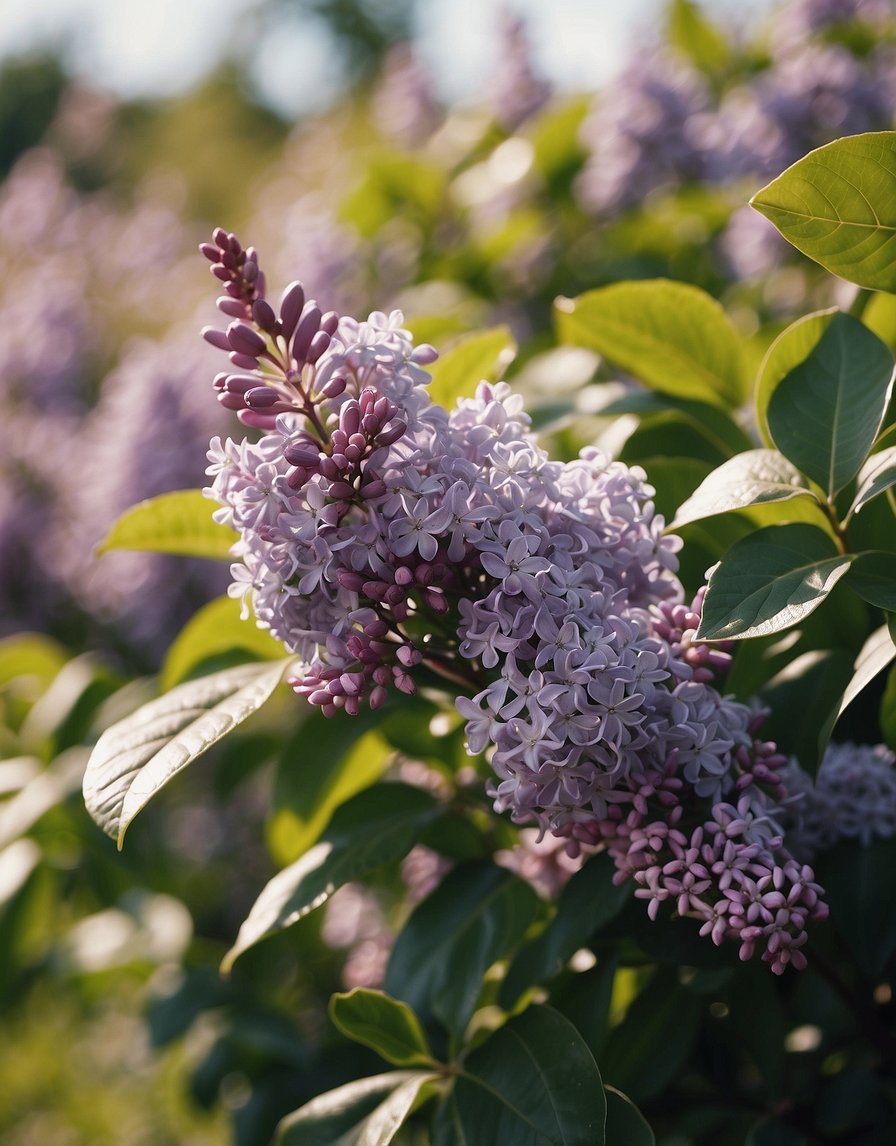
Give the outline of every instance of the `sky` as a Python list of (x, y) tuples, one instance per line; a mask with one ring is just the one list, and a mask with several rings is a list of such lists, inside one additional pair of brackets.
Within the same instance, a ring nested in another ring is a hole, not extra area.
[[(0, 58), (40, 47), (60, 48), (73, 69), (96, 85), (125, 97), (176, 94), (195, 84), (224, 52), (254, 41), (254, 21), (263, 0), (13, 0), (0, 4)], [(474, 96), (487, 82), (500, 10), (509, 9), (525, 16), (535, 61), (558, 87), (593, 89), (610, 79), (626, 56), (633, 37), (658, 22), (661, 0), (419, 0), (417, 50), (430, 69), (440, 95), (452, 102)], [(308, 21), (275, 28), (260, 44), (255, 78), (262, 95), (286, 115), (317, 108), (336, 91), (328, 44)], [(722, 19), (745, 6), (737, 0), (703, 0), (705, 10)], [(772, 0), (751, 0), (749, 7), (753, 18)]]

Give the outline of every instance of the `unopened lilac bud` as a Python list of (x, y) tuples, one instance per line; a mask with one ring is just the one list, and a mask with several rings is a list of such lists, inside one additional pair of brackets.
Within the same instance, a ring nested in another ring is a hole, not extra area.
[(223, 388), (229, 393), (244, 395), (251, 389), (259, 387), (259, 379), (256, 375), (234, 374), (227, 374)]
[(219, 263), (217, 263), (210, 268), (211, 273), (222, 282), (229, 282), (232, 276), (230, 271), (226, 267)]
[(345, 448), (344, 455), (347, 461), (351, 465), (356, 465), (363, 455), (363, 449), (353, 444), (350, 444)]
[(232, 364), (242, 370), (253, 370), (258, 369), (259, 363), (256, 357), (234, 351), (230, 351), (229, 358)]
[(305, 362), (307, 352), (314, 336), (318, 332), (321, 316), (321, 311), (314, 300), (309, 300), (303, 308), (292, 342), (292, 353), (299, 362)]
[(314, 364), (321, 358), (328, 348), (331, 342), (331, 337), (326, 331), (318, 331), (312, 338), (308, 349), (305, 355), (305, 361)]
[(413, 583), (414, 575), (411, 569), (406, 566), (399, 566), (395, 571), (395, 582), (397, 585), (406, 586)]
[(332, 336), (337, 330), (340, 319), (339, 313), (331, 311), (326, 313), (321, 317), (320, 324), (320, 329)]
[(423, 590), (422, 597), (423, 603), (434, 613), (439, 616), (444, 615), (448, 610), (448, 603), (443, 593), (437, 590), (427, 588)]
[(400, 439), (405, 433), (407, 429), (406, 424), (401, 422), (395, 422), (390, 429), (386, 430), (375, 439), (375, 445), (379, 447), (386, 447), (390, 446)]
[(350, 500), (354, 497), (356, 492), (353, 486), (344, 481), (336, 481), (331, 484), (329, 491), (329, 496), (344, 500)]
[(253, 409), (267, 409), (272, 406), (281, 401), (281, 396), (277, 391), (269, 387), (260, 386), (256, 386), (251, 389), (247, 390), (245, 394), (245, 401), (248, 406)]
[(257, 357), (267, 349), (267, 345), (263, 337), (245, 322), (235, 321), (228, 326), (226, 333), (231, 349), (238, 353), (253, 357)]
[(429, 365), (438, 359), (439, 355), (437, 350), (432, 345), (426, 344), (422, 344), (414, 348), (410, 358), (415, 364), (422, 365)]
[(347, 380), (343, 377), (339, 376), (335, 376), (331, 378), (321, 387), (320, 394), (324, 397), (328, 399), (336, 397), (342, 394), (345, 390), (347, 386)]
[(390, 605), (397, 605), (405, 599), (405, 592), (402, 586), (394, 584), (387, 587), (383, 600)]
[(366, 635), (372, 638), (378, 638), (387, 635), (389, 628), (388, 624), (380, 619), (376, 619), (369, 622), (364, 626), (364, 631)]
[(245, 305), (241, 302), (229, 295), (224, 294), (216, 299), (216, 305), (221, 312), (232, 318), (240, 318), (244, 316), (245, 312)]
[(309, 474), (308, 470), (303, 467), (295, 467), (287, 476), (287, 483), (291, 489), (298, 490), (304, 486), (308, 480)]
[(229, 249), (229, 240), (235, 236), (229, 235), (227, 231), (220, 227), (218, 227), (213, 230), (213, 239), (218, 248), (225, 249)]
[(273, 309), (265, 299), (259, 298), (253, 303), (252, 312), (253, 318), (256, 324), (263, 330), (270, 333), (274, 330), (277, 322), (277, 318)]
[(225, 333), (212, 326), (204, 326), (201, 331), (202, 338), (218, 349), (227, 350), (231, 349), (229, 341)]
[(324, 456), (319, 460), (319, 468), (322, 475), (332, 481), (340, 480), (341, 470), (333, 458)]
[(370, 500), (382, 496), (386, 493), (387, 489), (385, 482), (380, 479), (374, 479), (361, 485), (359, 492), (363, 498)]
[(303, 467), (307, 469), (316, 469), (320, 460), (320, 451), (301, 443), (290, 443), (283, 449), (284, 456), (289, 464)]
[(373, 405), (372, 412), (383, 422), (387, 421), (391, 415), (395, 412), (395, 408), (386, 396), (382, 396), (377, 398)]
[(388, 694), (386, 689), (380, 685), (376, 685), (373, 689), (370, 694), (368, 701), (369, 707), (374, 710), (380, 708), (386, 701)]
[(242, 271), (243, 276), (246, 281), (251, 284), (255, 282), (259, 275), (258, 265), (256, 261), (250, 261), (247, 259)]
[(200, 252), (210, 261), (214, 263), (219, 260), (220, 253), (220, 249), (218, 245), (204, 242), (199, 245)]
[(349, 436), (357, 432), (360, 427), (360, 412), (357, 402), (349, 401), (341, 408), (339, 416), (339, 429), (345, 434)]
[(284, 290), (280, 304), (280, 322), (283, 335), (288, 340), (292, 338), (301, 315), (305, 302), (305, 294), (302, 282), (294, 281)]
[(226, 383), (229, 376), (225, 371), (217, 374), (213, 380), (213, 388), (217, 391), (223, 391), (226, 387)]
[(245, 404), (243, 396), (226, 392), (222, 392), (217, 395), (218, 401), (224, 408), (235, 411), (239, 411), (243, 409)]

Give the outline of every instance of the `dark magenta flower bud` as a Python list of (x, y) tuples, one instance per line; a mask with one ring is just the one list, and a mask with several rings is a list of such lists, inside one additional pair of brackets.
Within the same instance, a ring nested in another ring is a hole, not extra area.
[(221, 312), (233, 318), (240, 318), (244, 316), (245, 312), (245, 305), (237, 299), (225, 294), (216, 300), (216, 305)]
[(249, 356), (256, 357), (265, 352), (267, 345), (263, 337), (245, 322), (235, 321), (228, 326), (226, 333), (230, 348), (235, 352)]
[(320, 451), (301, 443), (291, 443), (284, 448), (284, 456), (289, 464), (303, 467), (312, 471), (317, 468), (320, 460)]
[(246, 405), (253, 409), (267, 409), (272, 406), (281, 401), (281, 396), (277, 391), (270, 387), (260, 386), (256, 386), (246, 391), (245, 396)]
[(226, 350), (230, 350), (231, 348), (227, 335), (223, 332), (211, 326), (204, 326), (201, 331), (202, 337), (213, 346), (219, 349)]
[(255, 323), (263, 330), (269, 333), (274, 331), (277, 321), (277, 317), (273, 309), (265, 299), (259, 298), (253, 303), (252, 312)]
[(305, 294), (302, 282), (294, 281), (286, 287), (281, 298), (280, 307), (280, 322), (283, 335), (289, 341), (292, 337), (301, 315), (305, 302)]

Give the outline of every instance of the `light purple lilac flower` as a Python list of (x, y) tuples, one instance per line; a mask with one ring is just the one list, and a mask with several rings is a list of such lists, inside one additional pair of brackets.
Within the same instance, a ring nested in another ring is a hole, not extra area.
[(676, 573), (679, 539), (664, 534), (645, 475), (589, 447), (572, 463), (552, 462), (536, 441), (520, 399), (506, 383), (482, 384), (450, 412), (430, 402), (425, 386), (432, 348), (414, 346), (398, 314), (373, 313), (366, 322), (325, 313), (294, 283), (275, 308), (268, 302), (256, 252), (220, 229), (203, 248), (225, 290), (218, 306), (232, 320), (225, 331), (206, 328), (206, 339), (228, 353), (233, 369), (214, 379), (219, 400), (263, 434), (256, 442), (212, 440), (209, 495), (221, 505), (215, 515), (238, 531), (233, 589), (256, 620), (302, 660), (292, 686), (327, 714), (383, 704), (390, 690), (413, 694), (421, 670), (450, 681), (472, 754), (486, 752), (496, 777), (487, 788), (497, 811), (567, 840), (571, 856), (583, 845), (607, 847), (623, 879), (634, 878), (654, 915), (663, 905), (701, 920), (712, 940), (737, 939), (744, 958), (759, 950), (775, 971), (801, 964), (806, 921), (825, 915), (811, 871), (790, 859), (774, 816), (784, 758), (756, 737), (764, 715), (715, 688), (730, 659), (725, 650), (694, 646), (702, 598), (686, 606)]

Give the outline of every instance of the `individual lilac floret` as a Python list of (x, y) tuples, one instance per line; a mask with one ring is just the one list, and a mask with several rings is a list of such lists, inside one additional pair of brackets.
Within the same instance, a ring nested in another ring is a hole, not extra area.
[(847, 743), (829, 745), (814, 780), (792, 760), (782, 774), (788, 797), (783, 802), (783, 812), (788, 829), (788, 842), (795, 852), (809, 858), (844, 839), (857, 839), (867, 847), (875, 837), (891, 838), (896, 832), (896, 755), (884, 745), (858, 745)]

